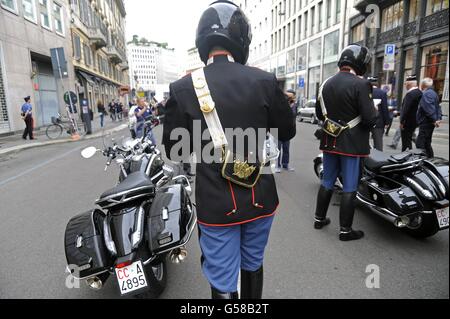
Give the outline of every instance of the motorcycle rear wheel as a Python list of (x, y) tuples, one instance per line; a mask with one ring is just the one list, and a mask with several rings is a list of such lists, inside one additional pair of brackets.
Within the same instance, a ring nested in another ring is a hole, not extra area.
[(167, 270), (166, 259), (162, 259), (158, 264), (152, 264), (145, 266), (145, 271), (147, 282), (148, 282), (149, 290), (143, 293), (133, 296), (137, 299), (155, 299), (159, 297), (166, 287), (167, 281)]
[(420, 226), (416, 228), (404, 228), (404, 231), (411, 236), (417, 238), (425, 238), (430, 237), (436, 234), (439, 230), (439, 228), (435, 214), (421, 214), (422, 220), (422, 222)]

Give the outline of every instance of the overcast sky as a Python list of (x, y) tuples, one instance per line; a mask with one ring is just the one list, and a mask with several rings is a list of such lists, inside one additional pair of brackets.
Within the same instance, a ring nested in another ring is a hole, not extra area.
[(179, 53), (183, 54), (189, 49), (195, 46), (195, 35), (198, 22), (201, 14), (213, 0), (125, 0), (126, 12), (127, 12), (126, 23), (126, 33), (127, 41), (131, 40), (133, 35), (136, 34), (149, 40), (160, 42), (168, 42), (170, 47), (175, 48)]

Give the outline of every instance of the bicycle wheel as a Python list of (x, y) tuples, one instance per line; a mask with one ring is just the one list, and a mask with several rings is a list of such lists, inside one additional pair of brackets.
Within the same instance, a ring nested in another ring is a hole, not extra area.
[(46, 134), (49, 139), (55, 139), (59, 138), (62, 134), (63, 130), (63, 127), (59, 125), (55, 124), (51, 124), (53, 125), (49, 125), (46, 130)]

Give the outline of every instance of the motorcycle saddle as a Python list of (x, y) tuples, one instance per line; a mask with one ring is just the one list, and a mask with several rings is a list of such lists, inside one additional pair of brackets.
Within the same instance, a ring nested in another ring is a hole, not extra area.
[(410, 153), (404, 153), (393, 155), (388, 154), (377, 150), (376, 149), (372, 149), (369, 157), (365, 160), (365, 164), (366, 168), (372, 171), (377, 171), (381, 168), (387, 165), (400, 164), (404, 163), (413, 155)]
[(150, 194), (154, 192), (155, 187), (148, 176), (144, 173), (139, 171), (129, 174), (125, 180), (124, 180), (115, 187), (103, 193), (100, 197), (98, 201), (99, 202), (112, 197), (120, 196), (124, 196), (129, 194), (138, 195), (147, 193)]

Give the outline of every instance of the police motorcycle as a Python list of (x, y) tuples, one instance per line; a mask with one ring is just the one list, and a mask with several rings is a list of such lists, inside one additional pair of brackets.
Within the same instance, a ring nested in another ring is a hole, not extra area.
[[(165, 164), (161, 157), (160, 151), (145, 138), (125, 141), (119, 146), (114, 140), (111, 146), (107, 147), (101, 152), (107, 159), (105, 170), (115, 161), (121, 171), (118, 186), (104, 192), (95, 203), (100, 207), (76, 216), (68, 222), (65, 232), (65, 250), (67, 262), (67, 269), (75, 279), (84, 280), (91, 289), (100, 290), (111, 275), (115, 275), (121, 296), (130, 296), (140, 298), (156, 298), (164, 291), (167, 279), (166, 264), (167, 259), (174, 263), (181, 263), (188, 256), (185, 246), (191, 237), (196, 224), (195, 210), (190, 198), (191, 186), (186, 176), (176, 174), (182, 169)], [(90, 158), (99, 151), (93, 146), (82, 150), (83, 158)]]
[[(413, 237), (422, 238), (433, 236), (439, 231), (449, 228), (449, 161), (442, 158), (427, 159), (422, 150), (409, 151), (394, 155), (387, 154), (373, 149), (369, 157), (363, 161), (362, 173), (357, 195), (359, 204), (392, 223), (396, 227), (402, 229)], [(314, 160), (314, 172), (320, 179), (323, 175), (323, 155), (319, 154)], [(338, 178), (335, 186), (338, 190), (342, 189), (342, 181)]]

